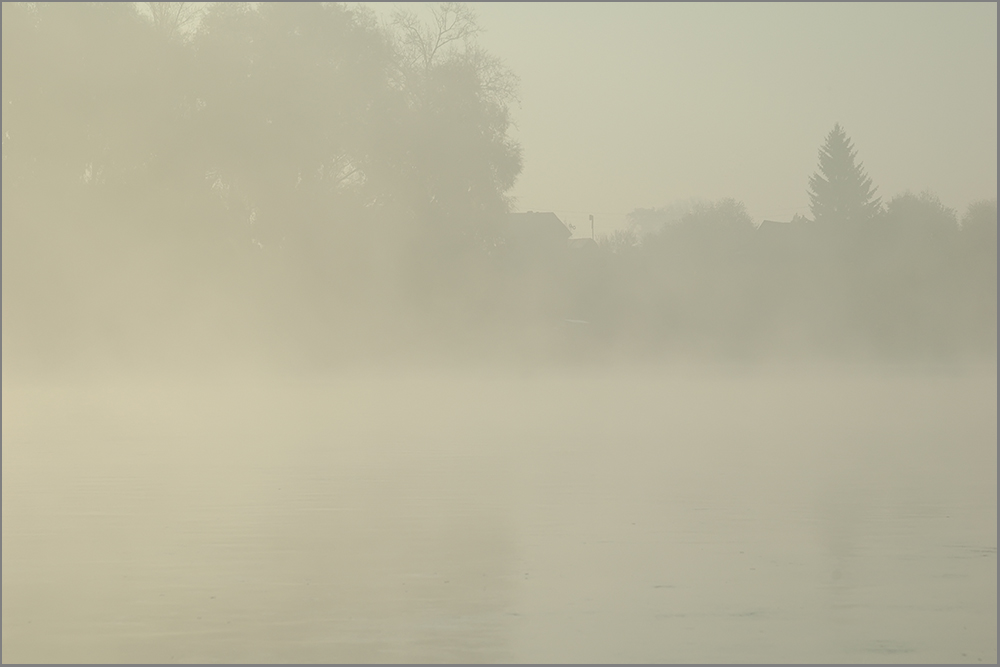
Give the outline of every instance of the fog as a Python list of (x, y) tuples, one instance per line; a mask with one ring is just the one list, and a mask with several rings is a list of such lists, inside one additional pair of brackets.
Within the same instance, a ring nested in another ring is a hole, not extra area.
[[(277, 3), (3, 3), (3, 661), (8, 662), (996, 662), (996, 40), (944, 31), (933, 47), (953, 46), (973, 88), (992, 66), (993, 99), (960, 105), (967, 118), (993, 118), (990, 130), (956, 116), (921, 127), (966, 160), (939, 185), (915, 184), (908, 157), (871, 166), (901, 132), (885, 109), (805, 105), (779, 145), (809, 155), (788, 207), (785, 167), (773, 156), (735, 177), (727, 144), (745, 120), (705, 113), (701, 128), (676, 117), (651, 127), (607, 105), (572, 119), (541, 82), (568, 62), (559, 41), (588, 34), (605, 13), (609, 34), (718, 27), (720, 55), (739, 46), (725, 37), (743, 12), (774, 14), (799, 40), (817, 18), (801, 5), (696, 8), (688, 5), (524, 7), (505, 5), (386, 6)], [(709, 61), (679, 59), (662, 74), (745, 96)], [(566, 22), (546, 52), (512, 26), (532, 10)], [(586, 151), (556, 155), (545, 139), (587, 122)], [(694, 167), (689, 181), (646, 160), (656, 146)], [(926, 11), (950, 25), (968, 25), (975, 8), (943, 4)], [(871, 50), (875, 64), (896, 72), (899, 49)], [(601, 42), (609, 68), (636, 54)], [(900, 99), (915, 96), (913, 77), (900, 79)], [(836, 51), (809, 55), (835, 69)], [(989, 166), (971, 146), (993, 150)]]
[(553, 210), (589, 234), (588, 214), (595, 214), (599, 233), (625, 226), (627, 213), (636, 207), (660, 207), (693, 197), (712, 199), (729, 196), (744, 202), (754, 219), (788, 220), (794, 213), (809, 214), (806, 177), (816, 166), (816, 145), (835, 122), (842, 122), (859, 145), (862, 159), (886, 196), (929, 188), (955, 209), (996, 194), (997, 13), (993, 3), (572, 3), (485, 3), (475, 6), (484, 27), (480, 42), (507, 62), (521, 78), (521, 102), (514, 134), (524, 146), (526, 166), (513, 191), (521, 210)]
[(430, 373), (346, 374), (319, 380), (109, 383), (69, 389), (23, 385), (3, 392), (4, 661), (57, 662), (420, 662), (994, 662), (996, 647), (996, 374), (816, 372), (736, 373), (701, 369), (687, 372)]

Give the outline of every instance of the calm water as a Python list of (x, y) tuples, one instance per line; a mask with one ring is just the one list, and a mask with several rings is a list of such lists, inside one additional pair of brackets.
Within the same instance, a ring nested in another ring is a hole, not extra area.
[(534, 661), (607, 662), (997, 662), (997, 387), (995, 366), (977, 372), (723, 371), (501, 374), (445, 373), (356, 374), (322, 379), (3, 384), (3, 661), (141, 662)]

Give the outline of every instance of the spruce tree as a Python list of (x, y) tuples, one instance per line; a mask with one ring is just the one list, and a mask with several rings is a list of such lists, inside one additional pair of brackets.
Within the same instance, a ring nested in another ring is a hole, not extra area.
[(809, 178), (811, 209), (815, 222), (835, 225), (863, 223), (872, 219), (881, 209), (881, 199), (874, 196), (877, 188), (873, 187), (871, 179), (865, 172), (862, 164), (855, 162), (857, 152), (838, 122), (827, 136), (826, 142), (819, 152), (819, 171)]

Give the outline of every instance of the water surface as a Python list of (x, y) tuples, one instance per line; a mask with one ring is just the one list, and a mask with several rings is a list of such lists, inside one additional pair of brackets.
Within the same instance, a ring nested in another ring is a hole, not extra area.
[(513, 372), (365, 372), (321, 377), (5, 383), (3, 393), (3, 660), (17, 662), (996, 662), (996, 366), (984, 371), (728, 370)]

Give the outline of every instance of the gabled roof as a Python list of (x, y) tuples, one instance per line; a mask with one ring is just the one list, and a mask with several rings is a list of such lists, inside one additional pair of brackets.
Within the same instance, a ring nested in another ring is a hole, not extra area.
[(813, 221), (799, 213), (796, 213), (789, 222), (783, 221), (763, 220), (758, 227), (759, 230), (764, 229), (770, 230), (779, 229), (786, 229), (801, 228), (802, 225), (811, 223)]
[(809, 238), (814, 230), (812, 226), (803, 222), (794, 219), (790, 222), (783, 222), (764, 220), (757, 229), (755, 236), (760, 247), (771, 249), (778, 252), (791, 252), (801, 249), (802, 245), (809, 242)]
[(794, 234), (805, 227), (802, 223), (794, 221), (789, 222), (779, 221), (763, 220), (756, 230), (759, 235), (770, 236), (776, 234), (785, 235)]
[(561, 220), (553, 212), (536, 212), (531, 211), (520, 213), (512, 213), (508, 215), (508, 230), (517, 239), (540, 238), (546, 238), (554, 240), (564, 241), (571, 236), (571, 232)]

